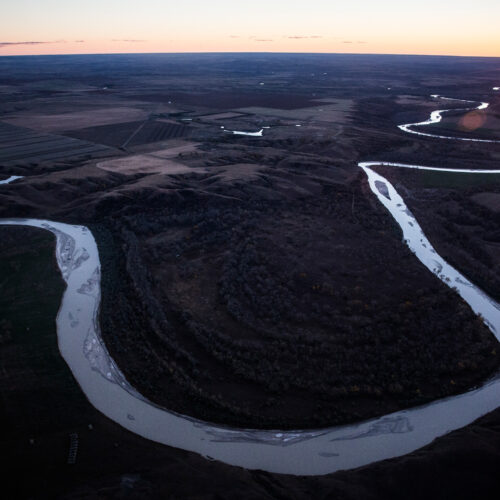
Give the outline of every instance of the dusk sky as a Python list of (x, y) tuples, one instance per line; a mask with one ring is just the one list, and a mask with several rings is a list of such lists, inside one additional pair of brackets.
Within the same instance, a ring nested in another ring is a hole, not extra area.
[(323, 0), (296, 1), (290, 0), (211, 0), (84, 0), (2, 0), (0, 19), (0, 55), (32, 54), (165, 52), (222, 52), (226, 51), (388, 53), (500, 56), (500, 0), (420, 0), (415, 2), (391, 0), (351, 0), (347, 1)]

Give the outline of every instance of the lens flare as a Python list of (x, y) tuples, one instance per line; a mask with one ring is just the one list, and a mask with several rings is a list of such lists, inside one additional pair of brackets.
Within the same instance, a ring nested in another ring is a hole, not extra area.
[(464, 131), (473, 131), (483, 126), (486, 120), (486, 116), (485, 113), (478, 111), (471, 111), (462, 117), (459, 123), (459, 128)]

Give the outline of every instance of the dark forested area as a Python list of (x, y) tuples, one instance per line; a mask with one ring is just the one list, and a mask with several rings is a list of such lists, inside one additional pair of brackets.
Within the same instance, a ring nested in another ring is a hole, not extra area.
[(129, 214), (113, 221), (113, 245), (108, 254), (122, 256), (115, 261), (104, 252), (103, 333), (112, 353), (133, 385), (154, 401), (178, 411), (212, 421), (260, 427), (294, 427), (337, 424), (380, 414), (465, 390), (494, 372), (499, 363), (496, 339), (456, 294), (425, 269), (401, 241), (400, 232), (390, 216), (369, 196), (362, 174), (343, 187), (324, 181), (321, 197), (297, 199), (293, 206), (278, 200), (259, 199), (259, 185), (246, 184), (247, 200), (224, 198), (208, 199), (191, 192), (169, 201), (169, 210), (157, 209), (153, 200), (147, 213)]

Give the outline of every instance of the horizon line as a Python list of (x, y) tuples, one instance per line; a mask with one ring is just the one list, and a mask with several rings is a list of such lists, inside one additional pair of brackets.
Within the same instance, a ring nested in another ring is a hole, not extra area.
[(14, 57), (47, 57), (70, 56), (95, 56), (118, 55), (133, 55), (137, 56), (144, 55), (204, 55), (215, 54), (219, 55), (228, 54), (273, 54), (296, 55), (324, 55), (369, 56), (398, 56), (421, 57), (444, 57), (467, 58), (500, 59), (500, 55), (496, 56), (474, 55), (448, 54), (405, 53), (371, 52), (298, 52), (276, 51), (176, 51), (174, 52), (162, 51), (160, 52), (92, 52), (86, 53), (82, 52), (66, 53), (36, 54), (0, 54), (0, 58)]

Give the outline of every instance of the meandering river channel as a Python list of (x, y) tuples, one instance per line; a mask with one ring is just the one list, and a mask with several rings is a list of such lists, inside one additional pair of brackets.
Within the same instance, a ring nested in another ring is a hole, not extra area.
[[(398, 125), (398, 128), (405, 132), (422, 136), (430, 137), (449, 140), (455, 140), (485, 143), (500, 143), (500, 140), (488, 139), (481, 139), (468, 137), (446, 136), (423, 132), (419, 130), (415, 130), (415, 127), (419, 127), (431, 125), (442, 122), (442, 114), (453, 112), (464, 112), (484, 110), (489, 107), (489, 102), (481, 102), (478, 106), (474, 107), (445, 109), (433, 111), (428, 119), (422, 122)], [(474, 101), (465, 100), (445, 97), (434, 94), (431, 97), (435, 99), (439, 99), (458, 102), (462, 102), (468, 104), (474, 104)]]
[[(57, 262), (67, 286), (57, 318), (57, 332), (60, 351), (90, 402), (106, 416), (133, 432), (153, 441), (195, 452), (207, 457), (250, 469), (260, 469), (272, 472), (302, 475), (319, 475), (356, 467), (384, 459), (404, 455), (429, 443), (437, 437), (464, 426), (500, 406), (500, 377), (495, 377), (479, 388), (460, 395), (355, 424), (318, 430), (274, 431), (229, 428), (215, 425), (175, 413), (157, 406), (138, 393), (127, 381), (107, 350), (100, 333), (98, 317), (101, 293), (99, 252), (91, 231), (85, 227), (34, 219), (1, 219), (0, 225), (17, 225), (41, 228), (55, 233)], [(370, 168), (377, 165), (465, 173), (500, 173), (500, 170), (463, 170), (373, 161), (358, 163), (367, 175), (371, 190), (392, 215), (403, 231), (403, 238), (419, 260), (445, 283), (457, 291), (476, 313), (480, 314), (496, 337), (500, 340), (500, 306), (450, 265), (436, 252), (391, 182)], [(429, 135), (414, 131), (411, 127), (435, 123), (438, 111), (432, 114), (434, 121), (399, 126), (405, 132)], [(11, 178), (0, 183), (5, 184), (16, 179)], [(447, 137), (443, 139), (474, 140)], [(493, 142), (479, 139), (476, 142)]]

